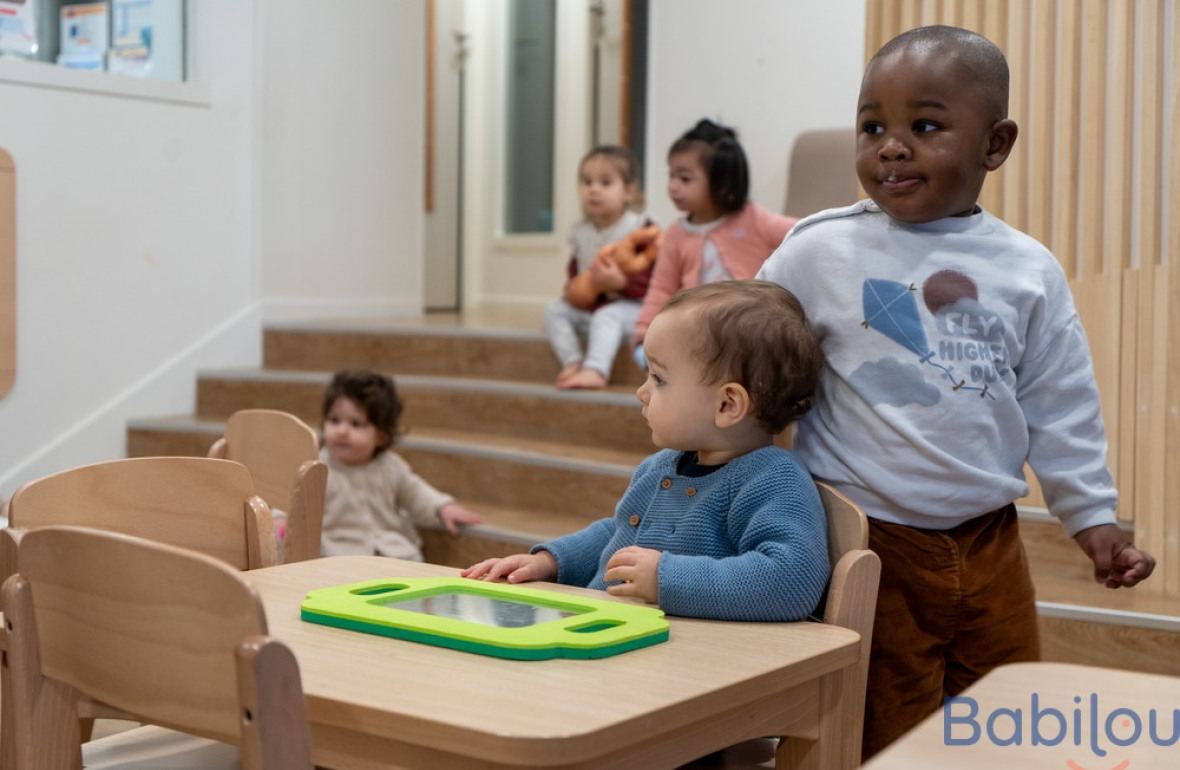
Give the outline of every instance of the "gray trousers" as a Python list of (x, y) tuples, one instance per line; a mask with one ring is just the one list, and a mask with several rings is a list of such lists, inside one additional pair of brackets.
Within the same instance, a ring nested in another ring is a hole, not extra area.
[[(591, 368), (609, 378), (614, 359), (621, 345), (628, 341), (633, 334), (636, 319), (642, 306), (642, 302), (619, 299), (591, 312), (575, 308), (561, 298), (548, 304), (546, 311), (546, 331), (555, 354), (562, 366), (581, 361), (584, 368)], [(582, 338), (586, 340), (585, 355), (582, 350)]]

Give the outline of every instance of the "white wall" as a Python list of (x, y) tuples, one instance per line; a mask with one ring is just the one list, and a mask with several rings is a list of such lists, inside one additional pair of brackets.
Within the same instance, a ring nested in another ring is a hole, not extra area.
[(81, 89), (21, 82), (24, 72), (52, 66), (7, 62), (0, 73), (0, 144), (12, 154), (17, 168), (17, 367), (13, 391), (0, 401), (0, 496), (6, 496), (23, 481), (67, 466), (124, 455), (126, 418), (192, 410), (195, 367), (257, 361), (260, 332), (253, 239), (254, 45), (255, 22), (253, 4), (224, 0), (193, 2), (197, 38), (211, 42), (215, 30), (216, 56), (200, 57), (197, 85), (167, 87), (193, 101), (178, 102), (89, 91), (85, 85), (103, 79), (95, 73), (66, 73)]
[[(736, 127), (751, 164), (751, 197), (771, 210), (781, 211), (785, 198), (787, 160), (796, 135), (808, 129), (852, 126), (863, 62), (864, 0), (651, 0), (648, 87), (646, 195), (649, 211), (665, 225), (678, 215), (666, 196), (666, 152), (673, 140), (705, 115)], [(468, 126), (469, 167), (465, 261), (468, 303), (502, 302), (540, 306), (559, 294), (567, 257), (564, 234), (578, 213), (574, 167), (589, 144), (588, 106), (578, 91), (587, 80), (588, 62), (559, 61), (558, 118), (568, 129), (560, 140), (573, 145), (555, 152), (564, 181), (555, 186), (558, 215), (555, 237), (501, 237), (497, 220), (502, 192), (496, 157), (503, 140), (498, 94), (502, 93), (504, 61), (494, 46), (505, 35), (498, 17), (504, 13), (504, 1), (468, 0), (468, 23), (473, 37)], [(584, 31), (572, 30), (562, 19), (576, 18), (584, 25), (589, 17), (574, 0), (560, 0), (558, 34), (566, 36), (566, 55), (588, 57)]]
[(0, 145), (13, 155), (17, 168), (18, 351), (15, 387), (0, 403), (0, 498), (25, 481), (72, 465), (124, 456), (127, 418), (192, 413), (197, 369), (260, 364), (262, 319), (412, 313), (421, 308), (424, 3), (350, 0), (347, 15), (306, 0), (202, 0), (190, 3), (195, 81), (185, 84), (139, 84), (133, 96), (111, 94), (110, 77), (0, 61)]
[(773, 211), (781, 211), (785, 199), (787, 162), (793, 140), (802, 130), (852, 126), (863, 65), (864, 0), (743, 0), (723, 3), (716, 0), (651, 0), (647, 161), (648, 206), (661, 222), (669, 222), (677, 215), (664, 190), (667, 176), (666, 152), (673, 141), (703, 116), (736, 127), (751, 165), (751, 198)]
[(261, 242), (266, 319), (416, 314), (422, 306), (425, 2), (352, 0), (338, 8), (313, 0), (264, 0), (262, 85), (263, 137), (261, 149)]
[[(132, 97), (94, 91), (94, 73), (69, 73), (65, 87), (21, 83), (20, 68), (0, 61), (0, 145), (11, 152), (17, 165), (18, 358), (15, 387), (0, 403), (0, 497), (28, 479), (76, 464), (123, 455), (127, 418), (191, 412), (198, 368), (258, 364), (262, 320), (416, 312), (422, 303), (422, 166), (424, 1), (350, 0), (347, 13), (328, 13), (309, 0), (203, 0), (191, 3), (197, 77), (179, 100), (152, 97), (149, 88)], [(791, 139), (802, 129), (850, 124), (862, 59), (862, 0), (741, 0), (653, 0), (650, 74), (648, 200), (664, 222), (674, 216), (663, 190), (666, 146), (702, 114), (736, 124), (753, 163), (753, 197), (773, 209), (781, 208)], [(548, 301), (560, 286), (564, 256), (561, 248), (506, 258), (500, 266), (467, 265), (468, 275), (483, 300)], [(495, 168), (484, 156), (494, 143), (493, 116), (468, 129), (476, 142), (470, 170)], [(584, 108), (563, 107), (562, 152), (577, 157), (585, 149), (564, 147), (588, 129)], [(565, 164), (558, 208), (563, 227), (577, 207), (573, 165)], [(490, 178), (468, 179), (468, 206), (493, 201), (498, 191)], [(472, 70), (469, 91), (479, 101), (492, 73)], [(586, 66), (562, 61), (567, 82), (584, 80)], [(495, 221), (489, 214), (481, 222), (488, 236)], [(475, 52), (493, 41), (475, 38)]]

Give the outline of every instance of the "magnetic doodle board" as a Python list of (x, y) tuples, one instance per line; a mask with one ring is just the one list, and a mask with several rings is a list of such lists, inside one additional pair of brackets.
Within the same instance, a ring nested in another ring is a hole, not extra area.
[(312, 590), (301, 604), (301, 617), (304, 621), (498, 657), (522, 660), (606, 657), (668, 640), (670, 626), (658, 608), (596, 599), (518, 585), (448, 577), (388, 578)]

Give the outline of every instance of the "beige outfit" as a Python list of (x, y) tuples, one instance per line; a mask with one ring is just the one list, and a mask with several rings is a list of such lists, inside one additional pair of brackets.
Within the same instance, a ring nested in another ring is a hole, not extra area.
[(438, 512), (443, 505), (453, 502), (453, 497), (440, 492), (414, 473), (408, 464), (391, 450), (383, 451), (364, 466), (351, 466), (335, 463), (325, 448), (319, 455), (329, 468), (327, 483), (321, 546), (323, 556), (374, 554), (422, 561), (421, 541), (415, 527), (439, 523)]

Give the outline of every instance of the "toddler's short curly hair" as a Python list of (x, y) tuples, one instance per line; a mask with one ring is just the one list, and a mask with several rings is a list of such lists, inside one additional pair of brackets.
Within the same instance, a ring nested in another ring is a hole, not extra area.
[(797, 298), (778, 284), (764, 281), (745, 280), (716, 282), (680, 291), (669, 300), (661, 311), (695, 312), (700, 322), (700, 337), (692, 352), (703, 368), (704, 383), (711, 384), (733, 381), (742, 385), (750, 395), (755, 418), (772, 434), (776, 434), (807, 413), (825, 361), (822, 349)]

